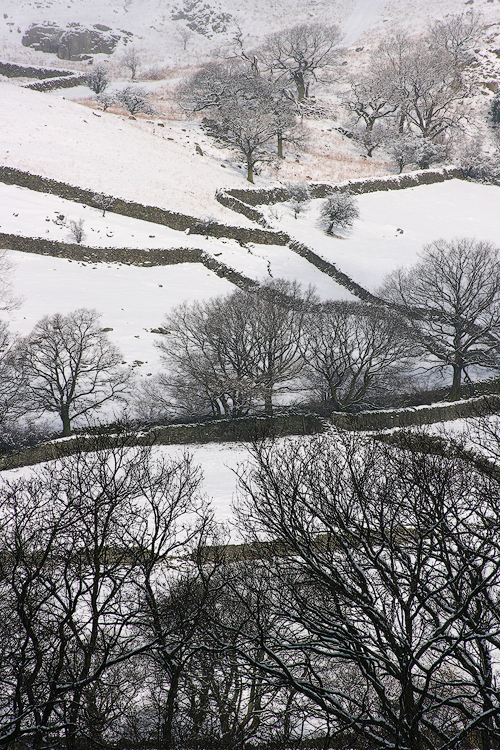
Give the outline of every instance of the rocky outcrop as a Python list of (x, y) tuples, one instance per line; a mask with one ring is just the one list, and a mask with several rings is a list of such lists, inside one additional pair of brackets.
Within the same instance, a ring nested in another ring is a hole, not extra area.
[(55, 54), (61, 59), (73, 60), (86, 59), (91, 55), (100, 53), (111, 54), (123, 35), (132, 36), (130, 32), (124, 32), (118, 33), (114, 32), (108, 27), (101, 24), (95, 24), (92, 28), (87, 28), (77, 23), (70, 23), (65, 29), (52, 22), (45, 22), (41, 24), (31, 26), (25, 33), (22, 39), (22, 44), (26, 47), (30, 47), (39, 51)]

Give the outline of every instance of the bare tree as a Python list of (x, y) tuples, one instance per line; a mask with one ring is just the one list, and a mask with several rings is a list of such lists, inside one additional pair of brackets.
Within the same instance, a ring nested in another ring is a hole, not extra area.
[(105, 111), (116, 102), (116, 97), (112, 94), (102, 93), (96, 97), (97, 101), (102, 105), (103, 111)]
[(69, 231), (70, 239), (77, 243), (77, 244), (81, 244), (85, 238), (84, 223), (83, 218), (78, 220), (71, 220), (69, 223)]
[(144, 88), (136, 86), (127, 86), (115, 94), (115, 101), (128, 111), (132, 115), (141, 112), (148, 114), (153, 114), (155, 110), (150, 101), (147, 92)]
[(361, 81), (358, 76), (350, 78), (348, 91), (343, 95), (342, 104), (358, 121), (363, 121), (366, 131), (371, 132), (376, 122), (392, 116), (398, 108), (398, 103), (394, 101), (393, 93), (390, 83), (384, 75), (382, 69), (372, 64), (367, 72), (362, 76)]
[(99, 315), (95, 310), (79, 309), (65, 316), (60, 314), (45, 317), (36, 325), (31, 334), (19, 342), (16, 352), (17, 366), (24, 373), (28, 386), (29, 398), (33, 408), (41, 412), (46, 411), (57, 414), (61, 418), (64, 436), (71, 434), (71, 423), (75, 419), (94, 414), (110, 401), (124, 401), (130, 389), (130, 372), (119, 366), (122, 358), (118, 349), (109, 340), (99, 325)]
[(295, 85), (298, 101), (302, 101), (308, 96), (310, 83), (317, 80), (321, 72), (329, 69), (334, 65), (341, 35), (338, 27), (317, 23), (315, 24), (302, 24), (286, 30), (270, 34), (257, 54), (258, 59), (262, 62), (264, 69)]
[(182, 46), (183, 50), (186, 51), (189, 42), (192, 38), (194, 34), (187, 26), (177, 26), (175, 35), (179, 42)]
[(300, 350), (300, 340), (307, 308), (316, 299), (311, 289), (303, 293), (299, 284), (277, 279), (252, 292), (236, 291), (226, 297), (220, 297), (204, 304), (184, 305), (174, 310), (166, 319), (165, 326), (169, 333), (159, 346), (163, 353), (168, 372), (164, 380), (169, 392), (182, 403), (206, 405), (214, 415), (240, 416), (264, 401), (265, 413), (272, 414), (275, 394), (297, 388), (297, 378), (303, 366)]
[(446, 51), (451, 57), (458, 73), (468, 67), (473, 59), (472, 50), (479, 42), (484, 25), (483, 19), (480, 13), (472, 9), (465, 12), (447, 16), (442, 20), (435, 21), (430, 28), (430, 37), (434, 44)]
[(412, 342), (412, 333), (402, 317), (384, 308), (357, 302), (326, 303), (310, 312), (305, 328), (303, 354), (311, 383), (320, 396), (322, 404), (335, 411), (371, 406), (374, 399), (385, 390), (393, 391), (396, 384), (415, 353), (415, 346)]
[(99, 95), (103, 93), (109, 84), (108, 72), (106, 67), (102, 64), (98, 64), (88, 75), (86, 81), (90, 89), (97, 95)]
[(102, 215), (104, 218), (106, 210), (110, 210), (112, 208), (115, 199), (111, 196), (100, 193), (95, 193), (92, 198), (94, 205), (100, 210), (102, 210)]
[[(114, 670), (115, 690), (125, 689), (126, 676), (116, 668), (157, 646), (159, 635), (140, 631), (143, 614), (138, 607), (146, 600), (151, 581), (174, 584), (167, 560), (181, 549), (187, 556), (197, 544), (206, 519), (204, 506), (198, 496), (199, 475), (187, 456), (175, 462), (152, 456), (151, 448), (130, 448), (125, 434), (112, 448), (101, 438), (75, 455), (35, 470), (33, 477), (0, 484), (0, 523), (3, 527), (0, 583), (4, 658), (0, 665), (1, 736), (4, 743), (27, 737), (35, 749), (58, 741), (71, 750), (81, 745), (85, 724), (84, 710), (94, 711), (94, 721), (98, 720), (97, 690), (106, 686), (106, 676)], [(94, 741), (99, 737), (99, 726), (94, 723)]]
[(354, 222), (359, 216), (359, 211), (356, 199), (348, 193), (337, 193), (326, 199), (322, 205), (320, 215), (321, 219), (327, 226), (326, 232), (331, 235), (334, 227), (347, 228), (352, 227)]
[(453, 375), (450, 398), (459, 398), (462, 377), (469, 377), (469, 369), (475, 367), (497, 368), (500, 361), (499, 343), (500, 327), (500, 263), (497, 248), (487, 242), (475, 241), (468, 238), (460, 238), (449, 241), (438, 240), (424, 247), (420, 262), (411, 269), (399, 269), (388, 277), (381, 292), (382, 296), (394, 303), (404, 312), (425, 349), (440, 369), (452, 368)]
[(138, 67), (140, 63), (140, 58), (135, 48), (130, 46), (125, 52), (122, 58), (122, 65), (127, 68), (130, 72), (131, 76), (131, 80), (135, 80)]
[(296, 109), (282, 88), (255, 76), (237, 60), (221, 64), (207, 65), (178, 90), (179, 101), (186, 110), (192, 112), (208, 111), (210, 115), (201, 122), (205, 131), (223, 145), (231, 148), (244, 157), (247, 168), (247, 179), (253, 183), (254, 166), (260, 161), (270, 160), (269, 143), (277, 138), (277, 156), (283, 159), (283, 143), (289, 141), (299, 146), (303, 139), (303, 134), (297, 123)]
[[(268, 630), (255, 605), (249, 644), (261, 643), (260, 667), (270, 675), (280, 678), (315, 702), (330, 722), (330, 730), (345, 747), (362, 743), (383, 750), (456, 747), (476, 728), (484, 728), (487, 748), (493, 746), (499, 732), (490, 720), (498, 713), (497, 696), (481, 686), (481, 675), (463, 667), (477, 643), (491, 647), (499, 635), (498, 621), (490, 617), (480, 622), (472, 615), (480, 601), (492, 596), (499, 581), (500, 567), (496, 553), (498, 485), (453, 451), (427, 455), (422, 451), (422, 440), (395, 449), (365, 436), (334, 433), (311, 440), (256, 444), (252, 452), (254, 462), (241, 477), (241, 517), (255, 545), (264, 538), (274, 540), (275, 553), (252, 563), (264, 576), (270, 574), (276, 585), (265, 600), (282, 626)], [(486, 575), (472, 583), (475, 572), (484, 570)], [(492, 699), (487, 706), (481, 693)]]

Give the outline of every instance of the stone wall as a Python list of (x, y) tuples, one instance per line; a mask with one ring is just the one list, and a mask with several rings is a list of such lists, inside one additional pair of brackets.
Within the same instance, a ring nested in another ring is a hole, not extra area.
[(360, 412), (356, 414), (335, 413), (332, 417), (332, 423), (338, 428), (348, 430), (374, 431), (413, 426), (420, 426), (462, 418), (467, 418), (500, 412), (500, 395), (489, 395), (461, 401), (395, 410)]
[(0, 248), (91, 263), (102, 262), (110, 262), (149, 267), (171, 265), (183, 263), (200, 263), (220, 277), (225, 278), (235, 285), (246, 290), (251, 290), (258, 286), (256, 282), (222, 263), (198, 248), (189, 247), (164, 249), (160, 248), (145, 250), (134, 248), (93, 248), (83, 245), (9, 234), (0, 232)]
[(74, 71), (70, 71), (58, 69), (45, 68), (33, 66), (24, 66), (8, 62), (0, 62), (0, 75), (8, 77), (18, 77), (42, 79), (56, 78), (66, 76), (70, 76), (74, 75)]
[(327, 261), (322, 258), (309, 248), (301, 243), (290, 239), (288, 245), (292, 251), (303, 257), (322, 272), (334, 279), (338, 283), (346, 288), (356, 296), (366, 302), (380, 304), (382, 301), (353, 280), (346, 274), (338, 269), (335, 265)]
[[(166, 210), (158, 207), (145, 205), (114, 197), (111, 207), (107, 210), (115, 213), (169, 227), (173, 229), (191, 234), (228, 238), (243, 242), (270, 245), (286, 245), (289, 240), (284, 233), (256, 228), (245, 228), (223, 224), (213, 221), (203, 221), (195, 217)], [(12, 168), (3, 166), (0, 170), (0, 181), (9, 184), (14, 184), (40, 192), (51, 193), (65, 199), (91, 206), (96, 206), (94, 199), (95, 191), (88, 190), (64, 183), (38, 175)]]
[(43, 444), (30, 449), (8, 455), (0, 458), (0, 471), (39, 463), (71, 455), (79, 451), (87, 451), (96, 450), (96, 440), (101, 448), (122, 445), (168, 445), (201, 444), (215, 442), (249, 441), (271, 436), (300, 435), (314, 434), (324, 430), (324, 421), (316, 415), (293, 415), (289, 416), (278, 416), (272, 419), (265, 417), (254, 417), (229, 420), (219, 420), (198, 424), (169, 425), (129, 435), (124, 440), (124, 436), (100, 436), (96, 437), (80, 436)]
[(75, 87), (81, 85), (86, 85), (87, 81), (87, 75), (73, 75), (70, 77), (63, 77), (53, 78), (25, 85), (24, 88), (44, 92), (57, 89)]
[[(129, 435), (126, 439), (126, 445), (181, 444), (201, 444), (215, 442), (249, 441), (271, 436), (276, 437), (291, 435), (310, 435), (324, 432), (330, 422), (312, 414), (278, 415), (272, 419), (265, 417), (250, 417), (232, 420), (216, 420), (199, 424), (168, 425)], [(500, 412), (500, 395), (491, 395), (457, 402), (436, 404), (432, 406), (395, 410), (364, 412), (353, 414), (337, 413), (332, 416), (331, 423), (339, 429), (348, 430), (376, 431), (424, 425), (461, 418), (473, 417)], [(69, 439), (42, 444), (34, 448), (0, 457), (0, 471), (34, 464), (71, 455), (78, 451), (96, 450), (96, 437), (76, 436)], [(124, 444), (124, 436), (112, 436), (99, 436), (100, 448)]]
[[(336, 185), (332, 184), (322, 184), (318, 183), (309, 185), (310, 193), (313, 198), (323, 198), (338, 192), (348, 192), (352, 194), (360, 194), (373, 192), (404, 189), (421, 185), (438, 183), (451, 179), (464, 179), (461, 168), (451, 167), (434, 170), (423, 170), (397, 175), (392, 175), (384, 177), (359, 179), (345, 182)], [(289, 200), (292, 196), (290, 191), (285, 187), (268, 189), (228, 189), (224, 191), (226, 195), (232, 197), (249, 206), (268, 205)]]

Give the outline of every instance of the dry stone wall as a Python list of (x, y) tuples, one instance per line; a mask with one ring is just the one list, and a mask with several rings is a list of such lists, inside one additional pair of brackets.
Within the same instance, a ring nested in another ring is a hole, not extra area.
[(225, 278), (235, 285), (246, 290), (251, 290), (258, 286), (256, 282), (222, 263), (198, 248), (189, 247), (165, 249), (161, 248), (146, 250), (134, 248), (94, 248), (78, 244), (15, 235), (0, 232), (0, 248), (36, 254), (70, 259), (86, 263), (110, 262), (149, 267), (171, 265), (186, 263), (200, 263), (220, 277)]
[(87, 76), (83, 75), (73, 75), (69, 77), (63, 77), (53, 78), (29, 84), (23, 87), (32, 90), (44, 92), (57, 89), (65, 88), (69, 88), (81, 85), (86, 85), (87, 81)]
[[(214, 221), (203, 221), (195, 217), (152, 206), (142, 204), (117, 198), (112, 198), (112, 206), (106, 210), (115, 213), (169, 227), (173, 229), (191, 234), (228, 238), (243, 242), (268, 245), (287, 245), (288, 237), (283, 233), (257, 228), (246, 228), (222, 224)], [(99, 207), (95, 202), (95, 191), (88, 190), (38, 175), (8, 167), (2, 166), (0, 170), (0, 182), (17, 185), (41, 192), (54, 194), (62, 198), (87, 205)]]
[(24, 66), (13, 63), (0, 61), (0, 74), (9, 78), (16, 77), (43, 79), (57, 78), (61, 77), (74, 75), (74, 71), (39, 67), (35, 66)]
[[(375, 431), (424, 425), (461, 418), (475, 417), (496, 413), (500, 410), (500, 395), (491, 395), (467, 400), (423, 407), (394, 410), (366, 412), (355, 414), (338, 413), (333, 415), (330, 422), (312, 414), (279, 415), (273, 418), (265, 417), (252, 417), (230, 420), (216, 420), (200, 424), (169, 425), (138, 433), (127, 436), (127, 445), (180, 444), (201, 444), (215, 442), (248, 441), (268, 436), (309, 435), (324, 432), (330, 423), (339, 429), (353, 431)], [(69, 439), (42, 444), (34, 448), (10, 454), (0, 458), (0, 471), (30, 465), (71, 455), (79, 451), (95, 450), (96, 441), (95, 437), (76, 436)], [(123, 437), (99, 436), (101, 447), (119, 445), (123, 445)]]
[[(433, 170), (422, 170), (399, 175), (392, 175), (384, 177), (353, 180), (337, 184), (318, 183), (309, 185), (310, 193), (313, 198), (323, 198), (336, 193), (342, 193), (361, 194), (379, 191), (397, 190), (442, 182), (451, 179), (464, 179), (463, 171), (457, 167), (452, 167)], [(292, 193), (285, 186), (268, 189), (228, 189), (224, 191), (225, 194), (248, 206), (268, 205), (287, 201), (292, 197)], [(234, 210), (238, 209), (236, 202)]]

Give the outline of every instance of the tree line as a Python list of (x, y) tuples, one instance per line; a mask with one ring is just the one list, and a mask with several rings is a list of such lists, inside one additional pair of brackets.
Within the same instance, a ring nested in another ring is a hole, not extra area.
[(313, 288), (303, 289), (298, 282), (274, 279), (249, 291), (240, 290), (202, 302), (185, 303), (173, 309), (165, 319), (158, 345), (165, 368), (159, 375), (144, 380), (138, 389), (130, 369), (123, 365), (121, 352), (110, 342), (95, 310), (80, 309), (64, 316), (58, 313), (44, 317), (27, 337), (12, 337), (5, 321), (1, 323), (0, 376), (1, 402), (0, 425), (7, 439), (28, 416), (36, 420), (50, 414), (60, 417), (63, 435), (70, 435), (74, 425), (94, 420), (105, 406), (133, 405), (141, 420), (180, 417), (238, 417), (263, 412), (271, 416), (278, 405), (303, 405), (327, 415), (333, 411), (354, 411), (390, 403), (395, 394), (414, 391), (420, 374), (437, 372), (441, 382), (450, 382), (448, 398), (459, 399), (464, 381), (471, 388), (476, 377), (497, 372), (500, 361), (500, 262), (498, 249), (486, 242), (460, 238), (450, 241), (438, 240), (425, 247), (419, 263), (411, 269), (398, 269), (388, 276), (379, 291), (378, 302), (342, 301), (321, 301)]
[(371, 747), (380, 750), (497, 749), (500, 741), (500, 691), (498, 679), (500, 552), (499, 424), (485, 421), (476, 433), (450, 443), (412, 434), (393, 445), (365, 436), (335, 432), (312, 438), (254, 442), (247, 462), (240, 467), (237, 517), (246, 545), (228, 548), (200, 491), (200, 473), (188, 455), (165, 461), (159, 449), (127, 447), (127, 436), (111, 450), (97, 437), (93, 449), (37, 468), (28, 476), (3, 479), (0, 484), (0, 743), (9, 748), (212, 748), (312, 748)]
[[(480, 62), (476, 54), (485, 27), (480, 13), (470, 9), (433, 22), (419, 35), (400, 29), (389, 35), (377, 46), (364, 51), (363, 59), (354, 70), (346, 59), (339, 26), (318, 23), (302, 24), (267, 35), (261, 45), (253, 49), (247, 47), (243, 31), (238, 26), (232, 40), (219, 50), (215, 61), (206, 64), (179, 86), (175, 94), (176, 101), (188, 115), (203, 114), (202, 127), (220, 145), (230, 150), (245, 162), (248, 180), (252, 182), (258, 164), (283, 159), (287, 144), (296, 154), (307, 145), (307, 129), (303, 127), (304, 117), (335, 121), (335, 129), (349, 138), (370, 158), (377, 151), (389, 155), (400, 171), (409, 166), (425, 169), (432, 164), (452, 159), (473, 179), (497, 180), (500, 173), (498, 114), (500, 97), (496, 94), (474, 112), (471, 103), (481, 89)], [(104, 110), (116, 103), (130, 113), (158, 114), (145, 89), (132, 83), (112, 95), (108, 93), (109, 75), (106, 65), (99, 63), (88, 74), (87, 83)], [(134, 82), (140, 59), (137, 50), (130, 48), (122, 60)], [(327, 94), (321, 100), (316, 98), (314, 88), (318, 83)], [(335, 110), (331, 95), (340, 106)]]
[[(314, 83), (331, 84), (341, 106), (339, 131), (353, 140), (370, 158), (376, 149), (382, 149), (394, 159), (400, 171), (409, 164), (424, 168), (449, 156), (453, 140), (467, 133), (465, 150), (471, 150), (473, 129), (470, 108), (466, 105), (479, 90), (474, 49), (479, 41), (483, 26), (480, 14), (472, 10), (448, 16), (430, 25), (425, 33), (415, 36), (399, 29), (367, 54), (361, 72), (343, 69), (342, 36), (338, 27), (319, 23), (303, 24), (268, 35), (261, 46), (252, 50), (246, 48), (241, 30), (219, 55), (219, 61), (207, 64), (179, 87), (176, 98), (187, 114), (203, 113), (202, 128), (222, 145), (236, 152), (246, 163), (248, 180), (252, 182), (256, 163), (283, 157), (283, 144), (288, 142), (297, 151), (305, 142), (305, 131), (301, 125), (304, 117), (336, 119), (330, 103), (317, 101), (312, 91)], [(497, 102), (494, 98), (488, 118), (492, 143), (496, 147), (495, 108)], [(493, 168), (494, 159), (484, 147), (480, 162)]]

